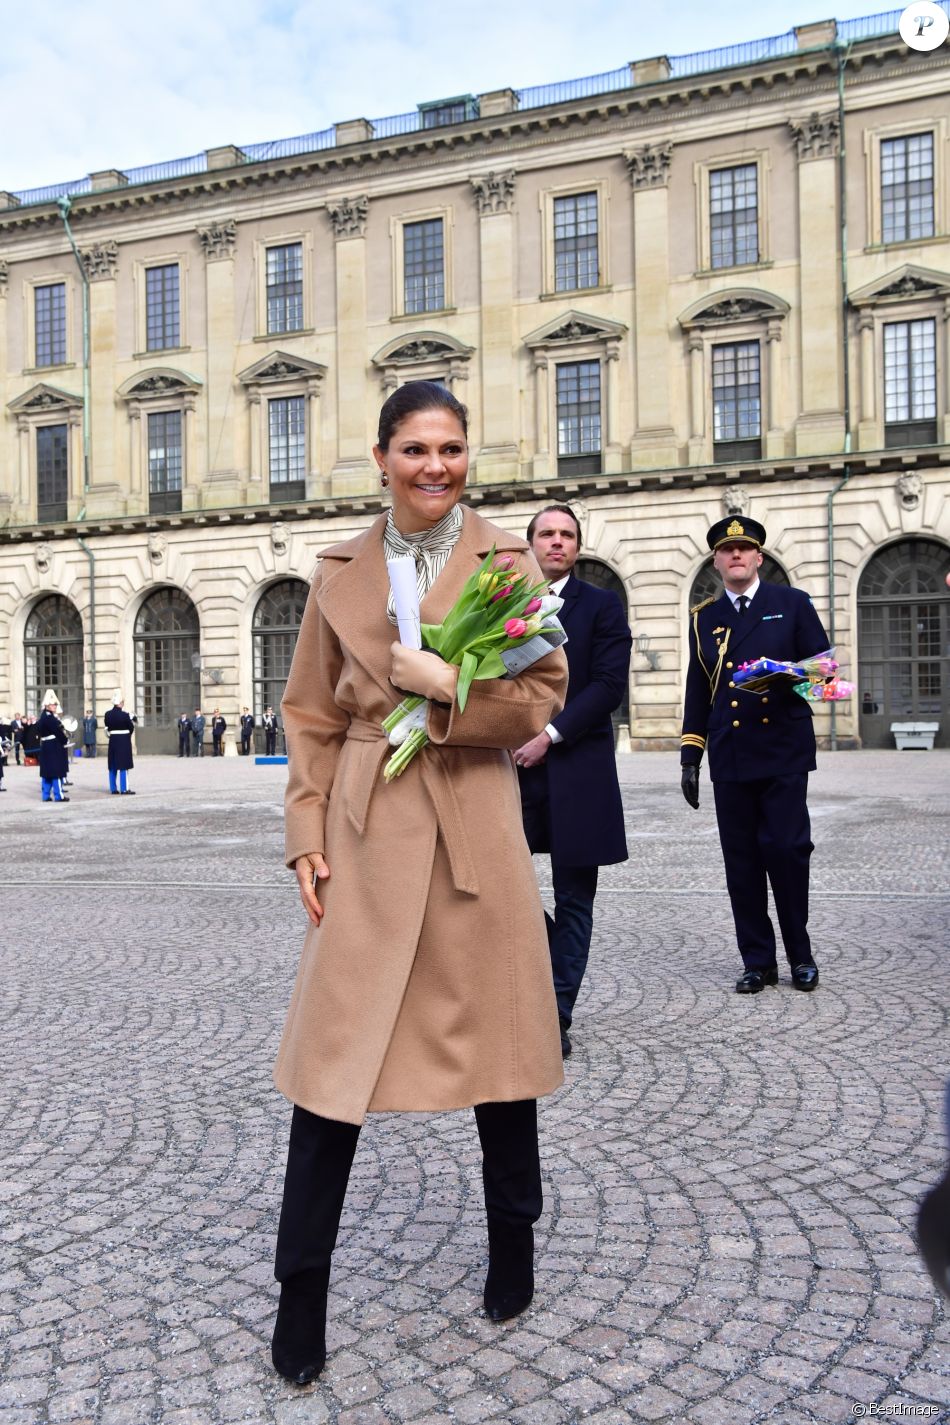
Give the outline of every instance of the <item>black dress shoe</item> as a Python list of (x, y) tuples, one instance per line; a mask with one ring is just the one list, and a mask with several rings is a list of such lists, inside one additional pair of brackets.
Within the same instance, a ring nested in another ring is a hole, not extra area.
[(778, 974), (776, 966), (767, 968), (753, 969), (746, 970), (736, 983), (736, 992), (742, 994), (754, 994), (759, 992), (767, 986), (775, 986), (778, 982)]
[(817, 967), (812, 963), (793, 965), (791, 969), (792, 982), (796, 989), (807, 992), (815, 989), (819, 982), (819, 975)]
[(562, 1055), (562, 1059), (569, 1057), (572, 1052), (572, 1044), (567, 1032), (569, 1025), (565, 1020), (559, 1017), (560, 1036)]
[(532, 1300), (534, 1292), (533, 1258), (534, 1254), (534, 1235), (532, 1225), (513, 1226), (500, 1223), (489, 1223), (489, 1266), (485, 1284), (483, 1302), (486, 1315), (496, 1323), (515, 1317), (525, 1310)]
[(941, 1180), (925, 1197), (920, 1205), (917, 1222), (917, 1240), (925, 1264), (936, 1286), (950, 1300), (950, 1168)]
[(128, 789), (120, 794), (122, 795), (134, 795), (136, 794), (132, 789)]
[(306, 1385), (319, 1376), (326, 1361), (325, 1331), (329, 1272), (328, 1268), (300, 1272), (282, 1283), (277, 1317), (272, 1342), (272, 1361), (275, 1368), (282, 1376), (298, 1385)]

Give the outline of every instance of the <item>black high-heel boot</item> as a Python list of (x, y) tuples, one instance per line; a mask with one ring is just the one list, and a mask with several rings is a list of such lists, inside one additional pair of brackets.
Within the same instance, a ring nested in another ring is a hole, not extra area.
[(534, 1292), (534, 1234), (532, 1225), (511, 1226), (501, 1223), (489, 1223), (489, 1266), (484, 1289), (484, 1309), (490, 1319), (499, 1322), (515, 1317), (525, 1310), (532, 1300)]
[(272, 1363), (281, 1375), (299, 1385), (307, 1384), (319, 1376), (326, 1362), (326, 1343), (325, 1339), (328, 1283), (330, 1271), (328, 1267), (301, 1272), (282, 1283), (277, 1317), (272, 1342)]

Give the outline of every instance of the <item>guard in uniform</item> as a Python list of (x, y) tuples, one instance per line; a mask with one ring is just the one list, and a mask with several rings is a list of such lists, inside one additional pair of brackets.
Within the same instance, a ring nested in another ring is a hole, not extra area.
[(216, 708), (212, 718), (213, 755), (216, 757), (224, 755), (223, 738), (227, 725), (225, 718), (221, 715), (220, 710)]
[(276, 743), (278, 728), (278, 720), (269, 706), (265, 711), (262, 721), (262, 725), (265, 733), (265, 756), (276, 756)]
[(57, 697), (51, 689), (46, 691), (43, 701), (43, 710), (36, 724), (36, 731), (38, 739), (38, 757), (43, 801), (69, 801), (69, 797), (62, 791), (62, 782), (69, 770), (67, 746), (69, 738), (57, 713), (59, 705)]
[(191, 747), (191, 735), (192, 725), (188, 714), (182, 713), (177, 722), (179, 743), (178, 758), (190, 757)]
[(770, 883), (794, 987), (811, 991), (819, 982), (807, 929), (811, 836), (806, 797), (808, 774), (817, 764), (811, 706), (780, 678), (758, 692), (735, 684), (733, 674), (740, 664), (763, 657), (795, 662), (827, 650), (828, 638), (809, 597), (801, 590), (761, 582), (758, 575), (766, 533), (760, 522), (731, 515), (713, 525), (706, 536), (725, 592), (692, 608), (681, 756), (681, 786), (689, 806), (699, 808), (699, 767), (707, 747), (720, 838), (740, 954), (746, 969), (735, 986), (739, 993), (756, 993), (778, 982), (775, 932), (768, 913), (767, 888)]
[(108, 768), (111, 794), (134, 795), (127, 785), (127, 774), (133, 767), (132, 735), (136, 719), (125, 711), (123, 695), (118, 689), (113, 696), (113, 705), (104, 715), (103, 721), (107, 731), (108, 743)]
[(254, 718), (247, 707), (244, 707), (240, 718), (241, 740), (241, 754), (245, 756), (250, 754), (251, 741), (254, 725)]

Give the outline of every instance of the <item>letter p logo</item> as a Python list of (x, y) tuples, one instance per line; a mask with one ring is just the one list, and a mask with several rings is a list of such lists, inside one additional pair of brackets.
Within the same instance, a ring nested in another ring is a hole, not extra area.
[(899, 29), (902, 38), (909, 47), (918, 52), (928, 52), (934, 50), (944, 43), (950, 30), (950, 18), (942, 7), (929, 0), (918, 0), (912, 4), (907, 6), (900, 16)]

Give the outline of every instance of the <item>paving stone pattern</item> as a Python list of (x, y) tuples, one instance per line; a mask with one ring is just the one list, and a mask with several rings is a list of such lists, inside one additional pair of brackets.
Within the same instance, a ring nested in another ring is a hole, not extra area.
[(42, 805), (36, 771), (9, 767), (1, 803), (0, 961), (3, 1157), (0, 1179), (0, 1425), (224, 1425), (229, 1422), (383, 1425), (686, 1422), (690, 1425), (797, 1425), (875, 1417), (950, 1421), (950, 1323), (918, 1261), (911, 1234), (916, 1202), (945, 1162), (938, 1101), (949, 1066), (948, 752), (828, 754), (812, 784), (815, 836), (812, 923), (823, 983), (812, 996), (781, 987), (742, 998), (708, 781), (698, 815), (681, 801), (675, 755), (639, 754), (621, 760), (632, 860), (603, 872), (593, 950), (564, 1087), (541, 1107), (546, 1206), (538, 1232), (538, 1294), (518, 1321), (495, 1327), (479, 1311), (487, 1253), (472, 1114), (371, 1117), (361, 1138), (332, 1278), (326, 1373), (303, 1391), (274, 1376), (267, 1351), (277, 1295), (271, 1265), (289, 1113), (269, 1075), (305, 925), (281, 858), (283, 769), (236, 759), (142, 759), (132, 775), (135, 799), (108, 796), (104, 760), (76, 764), (70, 804)]

